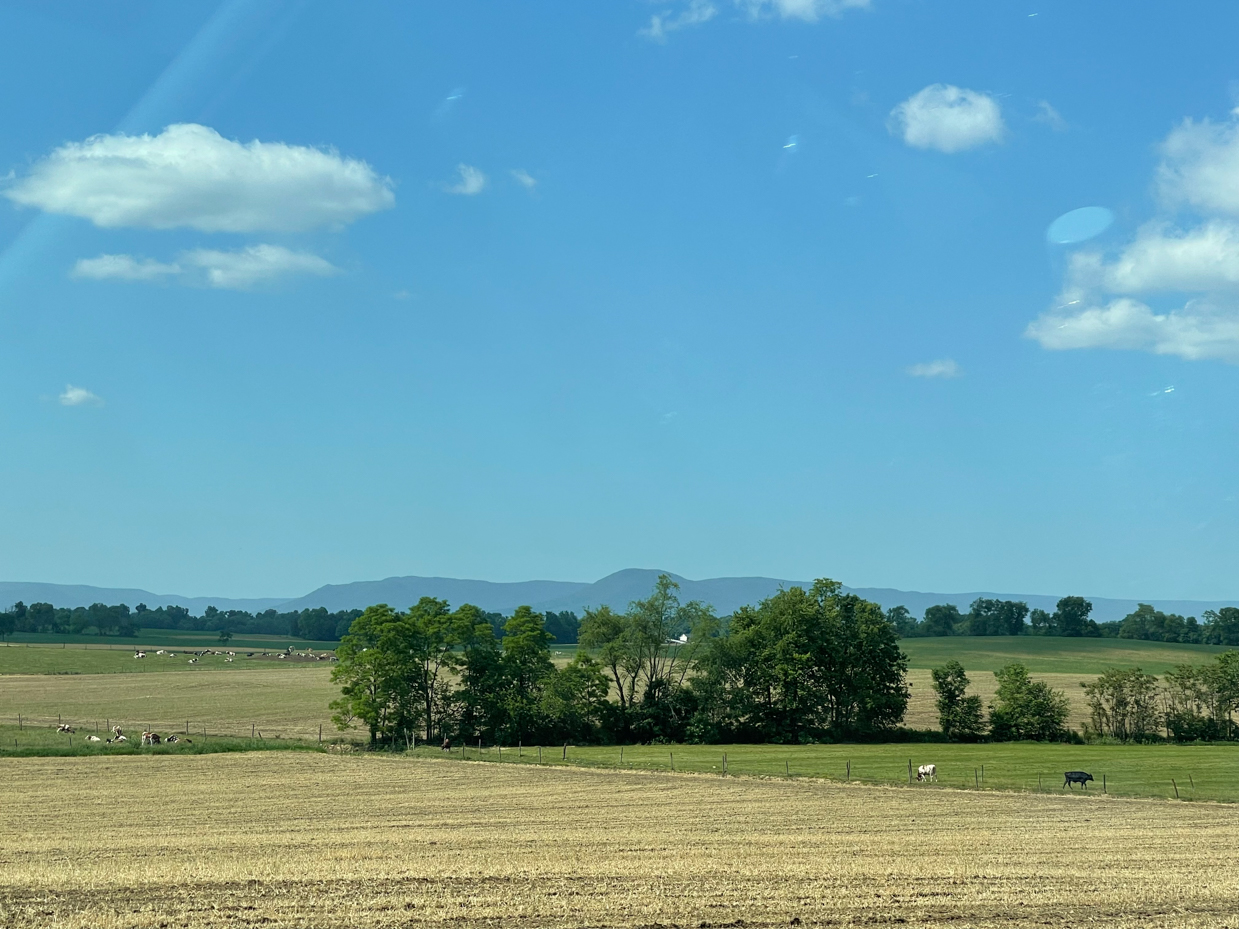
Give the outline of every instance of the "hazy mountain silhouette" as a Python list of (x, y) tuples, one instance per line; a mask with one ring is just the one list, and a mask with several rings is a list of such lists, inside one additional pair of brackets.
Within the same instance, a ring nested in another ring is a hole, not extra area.
[[(588, 607), (608, 606), (621, 611), (631, 602), (648, 596), (659, 574), (667, 573), (680, 584), (681, 601), (698, 600), (711, 604), (723, 616), (746, 604), (756, 604), (785, 587), (808, 586), (811, 582), (759, 577), (732, 577), (692, 580), (658, 569), (624, 569), (591, 583), (540, 580), (508, 583), (454, 578), (406, 576), (323, 586), (299, 598), (264, 598), (238, 599), (154, 594), (146, 590), (38, 583), (0, 582), (0, 608), (14, 602), (49, 602), (59, 607), (87, 606), (94, 602), (183, 606), (198, 616), (207, 606), (256, 612), (271, 608), (287, 611), (323, 607), (333, 611), (360, 608), (380, 602), (404, 610), (425, 595), (446, 600), (453, 606), (468, 602), (490, 611), (509, 613), (519, 605), (529, 605), (540, 611), (573, 611), (579, 615)], [(952, 602), (964, 613), (977, 597), (1026, 601), (1030, 607), (1053, 611), (1060, 595), (1018, 594), (991, 592), (937, 593), (881, 588), (843, 588), (888, 608), (902, 604), (919, 618), (930, 605)], [(1120, 619), (1134, 610), (1139, 602), (1146, 602), (1163, 611), (1200, 617), (1205, 610), (1239, 605), (1239, 601), (1207, 601), (1087, 597), (1094, 604), (1093, 618), (1100, 622)]]

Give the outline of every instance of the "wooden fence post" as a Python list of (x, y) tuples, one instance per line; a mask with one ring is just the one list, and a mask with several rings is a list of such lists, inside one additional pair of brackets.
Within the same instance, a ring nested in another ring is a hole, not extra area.
[(980, 782), (978, 770), (977, 768), (974, 768), (974, 786), (978, 788)]
[(1177, 784), (1172, 777), (1172, 785), (1174, 789), (1176, 799), (1180, 798), (1179, 797), (1179, 793), (1177, 788)]
[(568, 744), (566, 741), (563, 748), (562, 760), (566, 761), (567, 750), (568, 748)]
[(789, 761), (785, 759), (785, 775), (790, 777), (790, 770)]
[(851, 766), (850, 764), (850, 760), (848, 760), (847, 763), (847, 779), (850, 783), (850, 770)]
[(980, 768), (980, 779), (983, 783), (985, 779), (984, 770), (984, 765), (982, 764)]
[(540, 744), (538, 747), (538, 762), (541, 763), (541, 759), (542, 751)]
[(1107, 789), (1106, 780), (1106, 776), (1103, 772), (1103, 793), (1108, 793)]
[(674, 771), (674, 757), (673, 753), (669, 753), (671, 770)]
[(623, 756), (624, 748), (621, 744), (620, 749), (620, 764), (623, 765)]
[(911, 784), (912, 782), (912, 762), (910, 758), (908, 764), (908, 783)]
[(726, 753), (723, 753), (722, 772), (723, 776), (726, 776), (727, 770), (727, 758)]

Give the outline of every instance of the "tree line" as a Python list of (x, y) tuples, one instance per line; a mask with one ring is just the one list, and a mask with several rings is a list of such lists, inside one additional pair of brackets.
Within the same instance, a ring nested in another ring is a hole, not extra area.
[[(95, 603), (88, 607), (58, 608), (49, 603), (36, 602), (28, 605), (20, 601), (0, 613), (0, 641), (15, 633), (32, 633), (136, 637), (142, 628), (152, 629), (213, 632), (237, 634), (287, 636), (318, 641), (339, 641), (362, 610), (327, 611), (326, 607), (282, 612), (275, 609), (254, 613), (238, 610), (221, 610), (209, 605), (201, 616), (193, 616), (187, 608), (176, 606), (150, 608), (141, 602), (132, 610), (125, 604), (110, 605)], [(557, 643), (576, 643), (579, 621), (575, 613), (566, 611), (544, 613), (547, 628)], [(487, 612), (482, 614), (501, 639), (507, 618), (501, 613)]]
[[(1230, 740), (1239, 738), (1234, 715), (1239, 709), (1239, 650), (1220, 654), (1208, 665), (1180, 664), (1165, 674), (1163, 681), (1139, 668), (1108, 669), (1093, 681), (1079, 685), (1085, 690), (1090, 714), (1083, 738), (1144, 742), (1166, 739), (1180, 742)], [(969, 680), (960, 662), (953, 661), (931, 671), (941, 730), (948, 739), (959, 741), (1032, 739), (1041, 741), (1066, 739), (1069, 704), (1064, 693), (1031, 678), (1023, 664), (1013, 663), (994, 673), (998, 686), (987, 720), (980, 696), (967, 694)]]
[(679, 601), (677, 584), (664, 574), (646, 599), (635, 601), (622, 613), (605, 606), (585, 611), (579, 626), (580, 647), (574, 659), (561, 669), (552, 662), (544, 616), (522, 606), (506, 622), (501, 640), (478, 608), (466, 604), (452, 611), (445, 601), (425, 597), (405, 613), (384, 605), (371, 607), (355, 620), (337, 651), (333, 679), (341, 685), (341, 697), (332, 703), (335, 721), (342, 729), (359, 722), (368, 729), (372, 744), (409, 744), (413, 738), (482, 740), (494, 744), (625, 741), (652, 742), (759, 741), (804, 742), (889, 735), (901, 724), (907, 704), (906, 663), (894, 630), (877, 605), (841, 591), (839, 583), (819, 579), (810, 590), (792, 588), (733, 614), (725, 624), (706, 603)]
[(1239, 608), (1229, 607), (1206, 611), (1200, 623), (1197, 618), (1165, 613), (1143, 603), (1121, 620), (1099, 623), (1091, 618), (1093, 604), (1083, 597), (1067, 596), (1058, 601), (1054, 612), (1029, 608), (1025, 602), (982, 598), (973, 601), (968, 612), (963, 614), (954, 604), (939, 604), (928, 608), (919, 622), (905, 606), (896, 606), (887, 610), (886, 617), (902, 637), (966, 635), (976, 636), (1038, 635), (1072, 637), (1109, 637), (1192, 644), (1239, 646)]

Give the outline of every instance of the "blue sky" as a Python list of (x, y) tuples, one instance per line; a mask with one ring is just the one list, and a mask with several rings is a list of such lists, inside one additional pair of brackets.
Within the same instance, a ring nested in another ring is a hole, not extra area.
[[(590, 580), (625, 566), (663, 567), (691, 577), (755, 574), (940, 591), (979, 589), (1133, 597), (1238, 598), (1239, 152), (1239, 79), (1232, 48), (1239, 12), (1226, 6), (701, 0), (689, 3), (353, 4), (236, 0), (222, 4), (0, 3), (0, 437), (0, 577), (229, 596), (296, 595), (324, 583), (402, 574)], [(1052, 244), (1045, 230), (1058, 215), (1092, 205), (1111, 211), (1113, 224), (1086, 242)]]

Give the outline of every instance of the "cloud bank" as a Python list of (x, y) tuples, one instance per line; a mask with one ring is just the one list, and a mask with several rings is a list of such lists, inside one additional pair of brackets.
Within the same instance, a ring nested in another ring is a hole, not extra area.
[(226, 139), (212, 129), (198, 124), (177, 124), (154, 136), (100, 135), (61, 146), (39, 162), (3, 194), (17, 205), (85, 218), (102, 228), (130, 227), (159, 229), (190, 228), (205, 232), (303, 231), (321, 227), (341, 227), (363, 216), (395, 205), (391, 181), (379, 176), (366, 162), (342, 157), (334, 151), (275, 142), (240, 143)]
[[(1062, 289), (1053, 307), (1028, 325), (1025, 335), (1050, 350), (1087, 349), (1139, 350), (1191, 360), (1214, 359), (1239, 364), (1239, 117), (1226, 124), (1187, 120), (1170, 132), (1163, 144), (1155, 180), (1163, 215), (1141, 227), (1132, 240), (1115, 250), (1084, 249), (1070, 255)], [(1196, 215), (1175, 218), (1175, 210), (1188, 210)]]
[(889, 128), (911, 147), (953, 153), (1002, 140), (1006, 129), (999, 105), (993, 97), (976, 91), (945, 84), (935, 84), (926, 87), (895, 107), (890, 114)]

